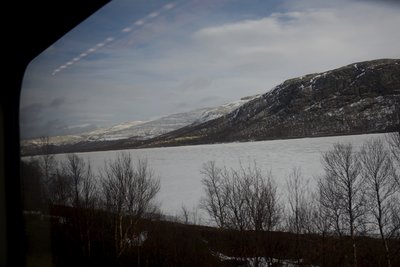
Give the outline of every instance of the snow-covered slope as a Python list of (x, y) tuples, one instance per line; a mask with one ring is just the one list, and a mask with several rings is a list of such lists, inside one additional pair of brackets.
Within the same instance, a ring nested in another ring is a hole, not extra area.
[[(199, 109), (183, 113), (179, 113), (166, 116), (150, 121), (137, 121), (127, 122), (113, 126), (109, 128), (103, 128), (75, 135), (55, 136), (49, 137), (49, 143), (56, 146), (65, 145), (73, 145), (82, 142), (90, 142), (109, 141), (132, 138), (138, 140), (144, 140), (155, 137), (191, 124), (199, 124), (222, 116), (229, 113), (247, 102), (259, 96), (255, 96), (245, 97), (239, 100), (216, 107)], [(40, 139), (31, 139), (29, 140), (23, 140), (21, 143), (22, 147), (39, 146), (41, 142)]]
[(194, 125), (203, 123), (210, 120), (216, 119), (225, 115), (229, 113), (243, 105), (243, 104), (260, 96), (261, 95), (253, 95), (255, 96), (244, 97), (239, 100), (222, 105), (218, 107), (208, 109), (204, 111), (198, 119), (193, 122)]

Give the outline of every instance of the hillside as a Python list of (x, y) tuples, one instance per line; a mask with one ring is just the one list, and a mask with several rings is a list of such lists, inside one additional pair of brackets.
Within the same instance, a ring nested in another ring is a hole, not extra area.
[[(155, 218), (151, 220), (145, 219), (138, 222), (137, 229), (147, 234), (144, 242), (138, 251), (138, 246), (129, 247), (119, 261), (119, 266), (137, 266), (139, 251), (141, 266), (215, 266), (228, 267), (249, 266), (257, 257), (267, 266), (265, 260), (272, 260), (277, 266), (296, 266), (296, 258), (301, 255), (304, 266), (348, 266), (350, 240), (345, 238), (340, 240), (329, 235), (325, 237), (314, 234), (305, 234), (297, 235), (287, 232), (272, 232), (264, 231), (260, 232), (231, 230), (169, 221)], [(30, 255), (43, 257), (43, 244), (47, 244), (51, 238), (51, 249), (53, 257), (57, 259), (52, 266), (115, 266), (113, 233), (112, 228), (111, 216), (105, 212), (97, 211), (91, 214), (96, 223), (91, 225), (91, 244), (93, 245), (90, 256), (82, 255), (82, 243), (76, 229), (80, 218), (76, 214), (82, 214), (70, 207), (52, 206), (49, 215), (38, 212), (25, 212), (24, 217), (27, 227), (26, 232), (32, 245), (32, 250)], [(359, 266), (386, 266), (381, 247), (381, 240), (369, 237), (358, 237), (359, 249)], [(389, 240), (390, 247), (397, 252), (400, 248), (400, 243), (395, 240)], [(392, 266), (398, 266), (400, 259), (394, 252)], [(296, 243), (301, 239), (301, 249), (296, 251)], [(49, 227), (52, 231), (49, 237)]]
[(321, 73), (310, 74), (300, 77), (287, 80), (228, 114), (219, 118), (197, 125), (190, 125), (140, 144), (134, 142), (126, 143), (126, 146), (140, 146), (144, 147), (178, 145), (274, 139), (279, 138), (294, 138), (393, 131), (399, 124), (400, 90), (400, 59), (381, 59), (377, 60), (356, 63)]

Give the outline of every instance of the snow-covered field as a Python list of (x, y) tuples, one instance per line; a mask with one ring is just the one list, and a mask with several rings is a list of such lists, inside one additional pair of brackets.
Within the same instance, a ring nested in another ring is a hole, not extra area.
[[(298, 139), (235, 143), (160, 148), (123, 150), (132, 154), (133, 159), (140, 158), (147, 158), (149, 165), (160, 180), (162, 186), (157, 198), (161, 205), (161, 209), (165, 214), (174, 215), (180, 213), (182, 204), (191, 209), (197, 206), (203, 193), (201, 169), (204, 162), (215, 160), (218, 166), (224, 166), (237, 168), (241, 165), (247, 166), (256, 162), (257, 166), (265, 173), (271, 170), (282, 195), (285, 188), (285, 179), (294, 167), (300, 167), (305, 178), (310, 180), (310, 186), (315, 185), (315, 178), (322, 173), (321, 160), (321, 153), (331, 149), (332, 145), (337, 142), (346, 143), (350, 142), (356, 147), (360, 146), (363, 142), (370, 138), (385, 138), (384, 134), (369, 134), (367, 135), (360, 135)], [(79, 153), (83, 158), (90, 160), (95, 170), (103, 167), (105, 160), (113, 159), (118, 151)], [(62, 160), (66, 155), (57, 155), (57, 160)]]

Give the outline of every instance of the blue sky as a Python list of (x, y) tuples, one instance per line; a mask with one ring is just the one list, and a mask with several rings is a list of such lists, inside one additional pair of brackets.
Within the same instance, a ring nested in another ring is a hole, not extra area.
[(354, 62), (382, 58), (400, 58), (398, 26), (400, 22), (400, 6), (394, 1), (343, 0), (335, 1), (309, 0), (224, 0), (150, 1), (114, 0), (51, 46), (31, 62), (26, 71), (21, 92), (21, 138), (29, 138), (44, 135), (60, 135), (100, 127), (105, 127), (128, 121), (147, 120), (170, 114), (223, 104), (250, 95), (266, 92), (286, 79), (310, 73), (320, 72)]

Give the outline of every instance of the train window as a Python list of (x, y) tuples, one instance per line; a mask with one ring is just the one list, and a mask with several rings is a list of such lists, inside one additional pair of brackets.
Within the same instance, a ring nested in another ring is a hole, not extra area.
[(109, 3), (49, 47), (29, 64), (23, 80), (20, 103), (21, 169), (24, 220), (28, 242), (28, 264), (34, 266), (107, 265), (130, 266), (345, 266), (399, 265), (400, 191), (400, 152), (399, 121), (400, 99), (399, 18), (400, 5), (393, 1), (278, 1), (240, 0), (140, 1), (119, 0)]

